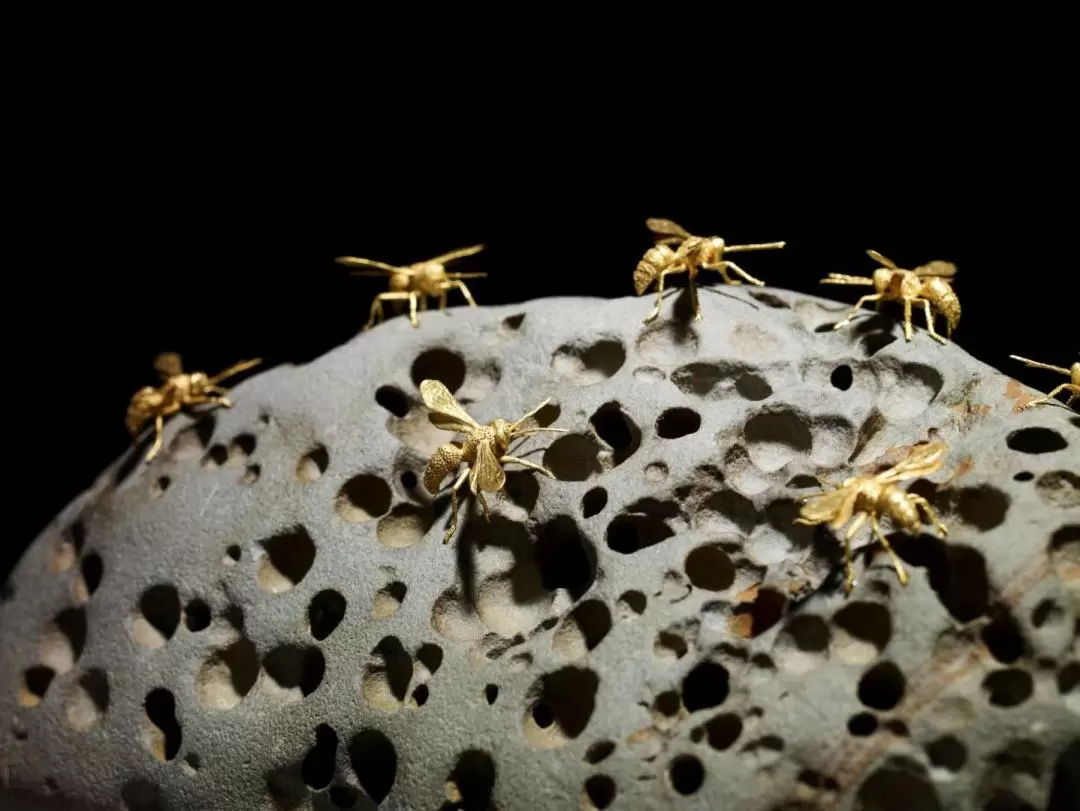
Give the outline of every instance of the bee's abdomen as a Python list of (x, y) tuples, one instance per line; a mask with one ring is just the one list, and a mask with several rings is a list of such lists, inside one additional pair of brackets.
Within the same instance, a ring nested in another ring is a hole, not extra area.
[(959, 299), (948, 282), (942, 279), (929, 279), (924, 286), (923, 293), (946, 319), (951, 329), (956, 329), (961, 316), (961, 307)]
[(654, 281), (662, 269), (669, 264), (674, 254), (672, 250), (666, 246), (658, 245), (648, 250), (638, 264), (633, 275), (634, 287), (637, 295), (642, 295)]

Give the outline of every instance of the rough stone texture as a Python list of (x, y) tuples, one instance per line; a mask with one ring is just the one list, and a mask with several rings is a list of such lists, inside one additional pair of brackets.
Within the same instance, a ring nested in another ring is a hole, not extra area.
[[(662, 321), (643, 327), (650, 300), (547, 299), (513, 307), (424, 313), (420, 330), (398, 317), (305, 366), (275, 368), (237, 385), (235, 409), (169, 422), (165, 453), (149, 467), (121, 459), (42, 533), (14, 571), (0, 613), (0, 779), (9, 789), (127, 809), (370, 808), (530, 808), (921, 809), (1045, 807), (1054, 777), (1080, 733), (1080, 489), (1080, 417), (1061, 406), (1014, 413), (1029, 394), (1015, 381), (920, 332), (907, 344), (893, 319), (868, 313), (846, 331), (827, 330), (847, 306), (781, 290), (703, 289), (704, 323), (687, 323), (685, 293), (667, 302)], [(883, 552), (866, 545), (852, 597), (841, 594), (840, 548), (826, 530), (792, 526), (796, 498), (814, 492), (813, 477), (874, 468), (933, 431), (951, 444), (950, 460), (934, 481), (961, 474), (934, 498), (952, 531), (949, 540), (893, 537), (913, 577), (901, 588)], [(569, 437), (526, 441), (562, 481), (514, 472), (490, 526), (467, 511), (456, 543), (441, 545), (449, 499), (427, 499), (416, 484), (426, 453), (449, 436), (430, 427), (417, 403), (417, 383), (425, 376), (442, 378), (477, 418), (516, 417), (550, 395)]]

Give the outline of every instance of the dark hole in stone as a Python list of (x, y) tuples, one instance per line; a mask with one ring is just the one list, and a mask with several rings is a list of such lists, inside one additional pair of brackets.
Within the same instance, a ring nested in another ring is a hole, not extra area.
[(160, 791), (156, 785), (140, 778), (136, 778), (125, 783), (121, 791), (122, 800), (129, 811), (168, 811), (161, 798)]
[(640, 430), (629, 416), (625, 413), (617, 402), (610, 402), (601, 406), (590, 418), (590, 422), (597, 436), (613, 449), (613, 464), (617, 466), (631, 456), (640, 447), (641, 437)]
[(877, 332), (866, 335), (861, 339), (860, 343), (863, 352), (866, 357), (871, 357), (879, 351), (896, 341), (897, 337), (887, 332)]
[(330, 788), (329, 797), (332, 804), (337, 808), (350, 809), (354, 807), (359, 800), (361, 794), (354, 788), (344, 784), (335, 784)]
[(850, 603), (835, 614), (833, 618), (834, 623), (854, 638), (874, 645), (879, 651), (885, 648), (891, 637), (891, 616), (887, 608), (878, 603), (860, 601)]
[(791, 636), (799, 650), (810, 652), (822, 652), (828, 647), (830, 637), (828, 624), (819, 616), (807, 614), (801, 614), (793, 617), (784, 630)]
[(768, 398), (773, 394), (773, 390), (767, 380), (763, 377), (750, 372), (742, 373), (736, 380), (735, 385), (736, 392), (745, 399), (752, 401), (760, 401)]
[(1021, 482), (1025, 482), (1030, 481), (1034, 478), (1034, 474), (1029, 471), (1021, 471), (1014, 475), (1014, 481)]
[(770, 526), (782, 534), (796, 547), (802, 549), (813, 545), (819, 532), (819, 528), (795, 523), (800, 514), (801, 504), (794, 499), (783, 497), (772, 500), (765, 508), (765, 517)]
[(625, 555), (634, 553), (673, 537), (675, 533), (662, 519), (654, 515), (633, 513), (616, 516), (609, 524), (606, 531), (606, 543), (612, 551)]
[(930, 743), (926, 748), (927, 755), (932, 766), (954, 772), (959, 772), (967, 762), (967, 751), (962, 742), (952, 735), (946, 735)]
[(245, 457), (253, 454), (257, 445), (257, 441), (254, 435), (247, 433), (243, 433), (238, 435), (232, 440), (230, 450), (234, 449)]
[(184, 759), (185, 763), (194, 771), (198, 771), (201, 767), (201, 758), (197, 753), (189, 752)]
[(601, 774), (595, 774), (586, 779), (584, 788), (587, 798), (596, 809), (608, 809), (616, 796), (616, 786), (614, 781), (611, 777)]
[(853, 373), (850, 366), (844, 364), (835, 368), (831, 374), (830, 381), (834, 388), (844, 391), (848, 390), (852, 386), (853, 380)]
[(382, 639), (373, 651), (373, 655), (380, 656), (383, 661), (389, 686), (393, 695), (400, 701), (404, 700), (413, 672), (412, 658), (404, 648), (398, 638), (394, 636), (387, 636)]
[(1046, 811), (1069, 811), (1074, 808), (1076, 797), (1080, 795), (1080, 739), (1076, 739), (1063, 749), (1055, 764), (1050, 792), (1048, 805)]
[(770, 308), (779, 309), (791, 309), (791, 305), (779, 297), (773, 294), (765, 292), (753, 290), (749, 292), (750, 297)]
[(925, 534), (914, 537), (901, 533), (891, 533), (888, 538), (896, 553), (907, 563), (928, 568), (930, 585), (944, 606), (955, 619), (961, 622), (969, 622), (987, 613), (989, 608), (990, 590), (985, 560), (976, 549), (958, 544), (946, 544), (933, 535)]
[(705, 775), (704, 768), (700, 760), (692, 755), (680, 755), (671, 761), (668, 771), (670, 783), (673, 789), (681, 795), (690, 795), (697, 791), (703, 783)]
[(267, 790), (276, 807), (282, 811), (293, 811), (299, 807), (308, 796), (308, 789), (304, 784), (300, 774), (300, 770), (294, 763), (274, 770), (265, 776)]
[(727, 372), (715, 364), (707, 363), (690, 363), (675, 370), (671, 375), (671, 380), (680, 390), (689, 395), (706, 396), (722, 381), (728, 376)]
[(1068, 471), (1049, 471), (1041, 475), (1038, 479), (1035, 486), (1038, 493), (1043, 500), (1054, 506), (1066, 508), (1080, 504), (1080, 477)]
[(775, 664), (771, 658), (767, 654), (761, 653), (755, 653), (750, 660), (752, 665), (758, 669), (767, 670), (776, 670)]
[(401, 485), (407, 490), (411, 490), (415, 489), (418, 483), (418, 477), (413, 471), (403, 471), (400, 477)]
[(940, 811), (942, 807), (933, 787), (927, 780), (921, 770), (913, 763), (900, 761), (896, 763), (889, 763), (875, 772), (862, 784), (856, 795), (856, 807), (870, 811)]
[[(259, 671), (259, 659), (254, 645), (250, 640), (240, 639), (221, 652), (219, 656), (229, 669), (232, 686), (234, 690), (241, 698), (247, 695), (256, 682)], [(244, 624), (240, 613), (240, 628)]]
[(199, 598), (192, 598), (184, 609), (185, 625), (189, 631), (196, 632), (203, 630), (209, 626), (211, 619), (211, 611), (206, 602)]
[(582, 498), (582, 513), (584, 518), (589, 518), (601, 512), (606, 506), (608, 499), (607, 491), (601, 487), (596, 487), (589, 490)]
[(835, 322), (830, 322), (819, 325), (814, 328), (814, 332), (819, 334), (832, 332), (834, 328)]
[(580, 434), (567, 434), (556, 439), (548, 446), (543, 455), (543, 464), (561, 481), (584, 481), (603, 470), (598, 458), (599, 447), (591, 437)]
[(24, 674), (24, 684), (27, 692), (39, 699), (43, 698), (56, 674), (52, 668), (40, 665), (36, 665), (27, 669)]
[(461, 798), (457, 808), (463, 811), (489, 811), (496, 778), (496, 771), (494, 761), (488, 753), (473, 748), (461, 754), (449, 778), (456, 786)]
[(795, 412), (788, 410), (762, 412), (750, 418), (744, 427), (744, 436), (748, 444), (766, 443), (783, 445), (801, 453), (809, 452), (812, 446), (812, 439), (808, 426)]
[(707, 499), (703, 506), (709, 510), (715, 512), (734, 523), (742, 532), (749, 533), (761, 521), (761, 516), (751, 500), (734, 490), (730, 489), (725, 489), (714, 493)]
[(385, 385), (379, 387), (375, 393), (375, 397), (376, 403), (398, 418), (404, 418), (410, 410), (410, 403), (409, 399), (401, 390), (393, 386)]
[(1063, 612), (1052, 599), (1044, 599), (1037, 605), (1032, 614), (1032, 622), (1035, 628), (1040, 628), (1046, 624), (1060, 622), (1063, 618)]
[(532, 417), (532, 421), (539, 427), (548, 427), (557, 421), (561, 413), (561, 408), (557, 402), (550, 402), (545, 405)]
[(688, 647), (686, 641), (680, 634), (669, 631), (661, 631), (657, 634), (656, 647), (665, 651), (669, 651), (674, 655), (676, 659), (682, 658), (688, 651)]
[(1059, 692), (1063, 695), (1072, 691), (1080, 684), (1080, 662), (1070, 662), (1062, 668), (1058, 674), (1057, 681)]
[(709, 746), (716, 750), (721, 751), (728, 749), (738, 740), (743, 728), (742, 722), (738, 715), (731, 713), (725, 713), (716, 716), (705, 724), (705, 729)]
[(735, 568), (729, 556), (718, 545), (704, 545), (692, 550), (685, 559), (684, 568), (688, 578), (693, 586), (710, 591), (721, 591), (730, 587), (734, 581)]
[(642, 592), (637, 590), (629, 590), (620, 595), (619, 600), (620, 605), (637, 615), (641, 615), (645, 610), (647, 603), (646, 595)]
[(593, 650), (601, 642), (611, 629), (612, 621), (610, 610), (601, 600), (591, 599), (581, 603), (570, 613), (570, 618), (576, 625), (584, 639), (587, 650)]
[(1038, 811), (1035, 807), (1023, 800), (1010, 789), (995, 787), (992, 791), (992, 795), (983, 807), (983, 811)]
[(430, 643), (426, 643), (421, 645), (417, 652), (416, 657), (427, 669), (431, 675), (434, 675), (439, 669), (443, 660), (443, 652), (440, 646)]
[(84, 584), (86, 588), (87, 596), (92, 596), (98, 588), (101, 582), (103, 575), (103, 563), (101, 558), (96, 552), (90, 552), (82, 559), (81, 566), (81, 571)]
[(320, 650), (314, 647), (304, 648), (292, 645), (285, 645), (272, 650), (265, 658), (263, 664), (266, 674), (281, 687), (286, 689), (299, 688), (303, 696), (308, 696), (319, 687), (325, 672), (325, 660)]
[(1031, 675), (1025, 671), (1017, 668), (1007, 668), (990, 673), (983, 681), (982, 686), (990, 703), (996, 706), (1009, 708), (1017, 706), (1025, 702), (1033, 693), (1033, 681)]
[(982, 531), (987, 531), (1001, 525), (1005, 520), (1010, 503), (1010, 497), (1003, 491), (989, 485), (982, 485), (978, 487), (964, 488), (953, 494), (949, 500), (955, 499), (955, 511), (962, 521)]
[(835, 791), (839, 789), (836, 780), (812, 769), (803, 769), (798, 776), (799, 782), (816, 790)]
[(329, 455), (326, 447), (320, 444), (316, 446), (301, 458), (297, 465), (296, 474), (298, 479), (305, 482), (317, 481), (327, 469), (329, 464)]
[(238, 545), (230, 545), (226, 551), (227, 556), (233, 561), (235, 562), (240, 560), (242, 554), (241, 549)]
[(150, 721), (160, 730), (164, 737), (163, 758), (167, 761), (172, 760), (178, 752), (182, 741), (182, 731), (175, 714), (176, 705), (173, 693), (163, 688), (157, 688), (147, 695), (144, 704), (146, 714)]
[(610, 740), (601, 740), (590, 745), (585, 754), (585, 761), (591, 765), (595, 765), (601, 762), (611, 755), (615, 750), (616, 746), (615, 742)]
[(301, 769), (301, 775), (304, 782), (312, 791), (320, 791), (328, 786), (333, 780), (336, 768), (336, 756), (339, 740), (336, 731), (327, 724), (321, 724), (316, 727), (315, 733), (316, 743), (304, 758)]
[(865, 672), (859, 682), (858, 691), (859, 700), (866, 706), (880, 710), (890, 710), (900, 702), (905, 688), (905, 679), (902, 673), (896, 665), (890, 662), (880, 662)]
[(512, 502), (529, 513), (534, 509), (539, 497), (539, 486), (536, 474), (530, 471), (511, 470), (505, 472), (506, 479), (504, 487), (505, 492)]
[(899, 719), (892, 719), (885, 722), (885, 729), (895, 736), (900, 737), (910, 737), (910, 731), (906, 723)]
[(1052, 429), (1041, 427), (1030, 427), (1013, 431), (1006, 437), (1006, 443), (1009, 448), (1016, 451), (1029, 454), (1038, 454), (1054, 452), (1065, 449), (1068, 445), (1065, 439), (1058, 433)]
[(224, 465), (228, 458), (228, 450), (223, 444), (217, 443), (210, 447), (202, 461), (203, 467), (220, 467)]
[(351, 765), (363, 789), (376, 804), (381, 803), (389, 793), (396, 777), (397, 757), (394, 745), (384, 734), (374, 729), (360, 731), (351, 741), (349, 750)]
[(148, 589), (143, 595), (140, 601), (140, 609), (145, 620), (167, 640), (173, 636), (180, 622), (181, 608), (178, 592), (174, 586), (166, 584), (159, 584)]
[(1002, 608), (998, 610), (996, 615), (990, 623), (982, 629), (982, 640), (996, 660), (1005, 664), (1011, 664), (1021, 657), (1025, 653), (1026, 645), (1019, 626), (1007, 610)]
[(390, 510), (392, 494), (385, 481), (377, 476), (368, 474), (360, 474), (349, 479), (341, 488), (337, 497), (337, 510), (339, 515), (346, 520), (352, 522), (365, 521), (382, 516)]
[(508, 330), (516, 330), (520, 329), (525, 319), (526, 315), (525, 313), (518, 314), (506, 317), (503, 321), (503, 326)]
[(309, 627), (312, 637), (318, 641), (326, 639), (337, 627), (344, 617), (347, 606), (345, 598), (338, 591), (331, 589), (325, 589), (314, 596), (309, 604), (308, 613)]
[(565, 587), (576, 601), (592, 586), (596, 569), (595, 551), (579, 530), (573, 518), (562, 514), (539, 526), (536, 531), (536, 540), (533, 550), (534, 560), (540, 573), (543, 588), (549, 591)]
[(79, 685), (90, 699), (93, 704), (99, 712), (103, 713), (108, 709), (110, 692), (107, 677), (105, 671), (94, 667), (82, 674), (78, 680)]
[(703, 661), (687, 674), (683, 681), (682, 688), (683, 705), (691, 712), (717, 706), (723, 703), (729, 692), (729, 675), (727, 669), (715, 662)]
[(418, 707), (426, 704), (430, 694), (430, 690), (426, 684), (420, 684), (413, 690), (412, 699)]
[(869, 713), (863, 712), (852, 716), (847, 723), (848, 730), (851, 735), (859, 737), (865, 737), (874, 733), (878, 727), (878, 722), (875, 716)]
[(667, 717), (673, 717), (678, 714), (681, 704), (679, 694), (674, 690), (668, 690), (657, 695), (654, 701), (653, 709), (660, 714)]
[(407, 593), (407, 587), (402, 581), (394, 581), (386, 586), (386, 592), (395, 600), (400, 604), (404, 600)]
[(597, 675), (591, 670), (575, 667), (567, 667), (545, 675), (539, 681), (539, 697), (532, 710), (533, 720), (542, 728), (557, 723), (560, 730), (568, 738), (576, 738), (584, 731), (595, 709), (595, 698), (599, 683)]
[(696, 411), (686, 408), (671, 408), (663, 412), (657, 420), (655, 426), (657, 435), (664, 439), (674, 439), (693, 434), (699, 430), (701, 425), (701, 417)]
[(1066, 545), (1080, 543), (1080, 524), (1064, 526), (1055, 531), (1051, 537), (1050, 549), (1052, 553), (1060, 552)]
[(434, 348), (421, 353), (412, 364), (411, 371), (411, 379), (418, 388), (424, 379), (433, 379), (442, 382), (451, 393), (456, 392), (464, 382), (466, 373), (466, 364), (460, 355), (443, 348)]
[(733, 611), (736, 627), (745, 630), (744, 637), (749, 638), (758, 636), (773, 627), (781, 618), (787, 599), (779, 592), (772, 589), (764, 588), (759, 590), (756, 599), (751, 603), (744, 603), (737, 606)]
[[(264, 548), (274, 572), (286, 581), (289, 587), (295, 586), (303, 579), (313, 564), (316, 552), (314, 543), (304, 527), (296, 526), (262, 542)], [(275, 592), (283, 590), (281, 584), (269, 580), (278, 578), (259, 577), (264, 589)]]
[(558, 348), (555, 353), (555, 357), (567, 356), (576, 358), (585, 369), (599, 373), (605, 377), (612, 377), (625, 363), (626, 355), (625, 348), (620, 341), (613, 339), (604, 339), (587, 346), (573, 345), (567, 344)]
[(485, 686), (484, 691), (485, 699), (489, 705), (493, 705), (498, 698), (499, 690), (498, 686), (494, 684), (489, 684)]

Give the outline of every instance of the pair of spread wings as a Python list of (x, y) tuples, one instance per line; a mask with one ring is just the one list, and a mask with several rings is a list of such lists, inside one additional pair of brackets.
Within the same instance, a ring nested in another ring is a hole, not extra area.
[(164, 352), (155, 357), (153, 367), (163, 380), (179, 375), (183, 373), (182, 362), (181, 356), (177, 353), (173, 352)]
[(672, 220), (655, 218), (646, 219), (646, 225), (648, 229), (658, 236), (671, 237), (677, 237), (683, 239), (687, 239), (694, 236)]
[[(421, 382), (420, 388), (422, 400), (430, 411), (429, 418), (430, 422), (440, 429), (456, 433), (469, 434), (481, 427), (464, 409), (445, 386), (439, 381), (429, 379)], [(496, 492), (502, 489), (506, 481), (505, 472), (495, 454), (492, 441), (477, 442), (475, 463), (471, 465), (470, 476), (470, 488), (474, 493), (478, 491)]]
[[(935, 260), (912, 269), (917, 276), (928, 278), (933, 277), (949, 279), (955, 277), (957, 273), (957, 268), (955, 264), (940, 260)], [(892, 270), (901, 270), (892, 260), (873, 250), (867, 250), (868, 255), (880, 264)]]
[(340, 264), (353, 267), (367, 267), (377, 269), (373, 271), (353, 271), (353, 275), (381, 276), (385, 273), (413, 276), (422, 272), (415, 266), (419, 265), (444, 264), (479, 253), (485, 246), (481, 244), (451, 251), (415, 264), (414, 266), (406, 267), (393, 266), (388, 264), (364, 258), (348, 256), (337, 257), (335, 261)]
[[(834, 529), (843, 526), (853, 516), (859, 481), (847, 486), (841, 487), (826, 493), (810, 497), (803, 505), (800, 516), (807, 523), (828, 523)], [(903, 461), (880, 473), (865, 479), (881, 485), (894, 484), (901, 481), (931, 474), (941, 468), (948, 449), (944, 442), (936, 441), (914, 447)]]

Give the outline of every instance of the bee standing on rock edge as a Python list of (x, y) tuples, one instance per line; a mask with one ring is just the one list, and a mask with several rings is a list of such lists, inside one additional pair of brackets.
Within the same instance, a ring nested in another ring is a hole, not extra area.
[(823, 479), (822, 483), (837, 488), (831, 491), (805, 498), (795, 523), (806, 525), (826, 524), (835, 532), (851, 521), (842, 539), (845, 557), (845, 593), (849, 594), (855, 583), (851, 546), (852, 539), (869, 519), (873, 535), (890, 556), (901, 584), (907, 585), (908, 577), (903, 565), (881, 530), (879, 517), (886, 516), (908, 533), (917, 534), (924, 522), (934, 525), (942, 537), (948, 536), (947, 529), (924, 497), (903, 491), (896, 483), (932, 474), (942, 467), (948, 449), (943, 441), (933, 441), (913, 447), (905, 459), (888, 469), (875, 475), (850, 477), (837, 486)]
[(763, 282), (751, 276), (735, 263), (724, 258), (725, 253), (743, 252), (784, 248), (786, 242), (779, 242), (737, 245), (726, 245), (723, 239), (717, 236), (707, 237), (694, 236), (671, 220), (653, 218), (646, 221), (647, 228), (655, 234), (656, 244), (648, 250), (638, 264), (633, 277), (636, 295), (641, 296), (655, 281), (657, 285), (657, 304), (644, 321), (649, 324), (658, 316), (661, 308), (665, 276), (674, 273), (687, 273), (695, 320), (703, 320), (695, 282), (700, 270), (717, 270), (726, 284), (737, 285), (742, 283), (729, 278), (728, 271), (732, 271), (754, 286), (765, 286)]
[(1030, 367), (1055, 371), (1070, 377), (1070, 382), (1060, 384), (1043, 397), (1032, 401), (1024, 405), (1021, 410), (1033, 407), (1033, 406), (1053, 401), (1057, 394), (1063, 391), (1070, 391), (1070, 397), (1065, 403), (1066, 407), (1071, 407), (1073, 402), (1080, 394), (1080, 362), (1074, 362), (1069, 369), (1035, 361), (1014, 355), (1009, 356), (1013, 359), (1019, 361)]
[(263, 361), (257, 359), (241, 362), (212, 377), (202, 372), (183, 373), (181, 355), (167, 351), (158, 355), (154, 361), (154, 367), (163, 381), (160, 387), (145, 386), (133, 395), (126, 414), (125, 424), (135, 445), (145, 423), (151, 419), (155, 420), (155, 440), (144, 461), (149, 462), (159, 453), (163, 437), (164, 419), (185, 407), (200, 404), (208, 404), (231, 407), (232, 403), (227, 397), (228, 390), (219, 385), (223, 381), (255, 366)]
[(947, 341), (935, 331), (933, 310), (938, 310), (946, 320), (947, 335), (950, 339), (961, 318), (960, 302), (948, 280), (956, 276), (957, 268), (951, 263), (937, 260), (910, 270), (902, 269), (890, 260), (874, 250), (867, 250), (868, 255), (884, 266), (874, 271), (873, 277), (861, 277), (831, 272), (821, 283), (829, 284), (873, 286), (875, 293), (862, 296), (844, 318), (832, 328), (839, 329), (849, 324), (865, 303), (874, 301), (879, 309), (883, 301), (903, 302), (905, 339), (912, 341), (912, 304), (923, 304), (929, 335), (944, 345)]
[(507, 454), (508, 447), (515, 439), (542, 432), (565, 433), (565, 429), (558, 429), (526, 425), (550, 400), (545, 400), (514, 423), (498, 418), (483, 426), (478, 423), (463, 409), (443, 383), (427, 378), (420, 383), (421, 396), (430, 413), (429, 420), (440, 429), (465, 435), (464, 442), (453, 442), (442, 445), (434, 452), (423, 473), (424, 488), (432, 495), (436, 494), (443, 480), (464, 462), (467, 467), (455, 481), (451, 490), (451, 519), (443, 543), (448, 543), (457, 529), (458, 505), (457, 493), (468, 477), (471, 491), (481, 504), (486, 519), (491, 520), (483, 492), (500, 492), (506, 481), (503, 464), (515, 463), (555, 478), (551, 471), (532, 462)]

